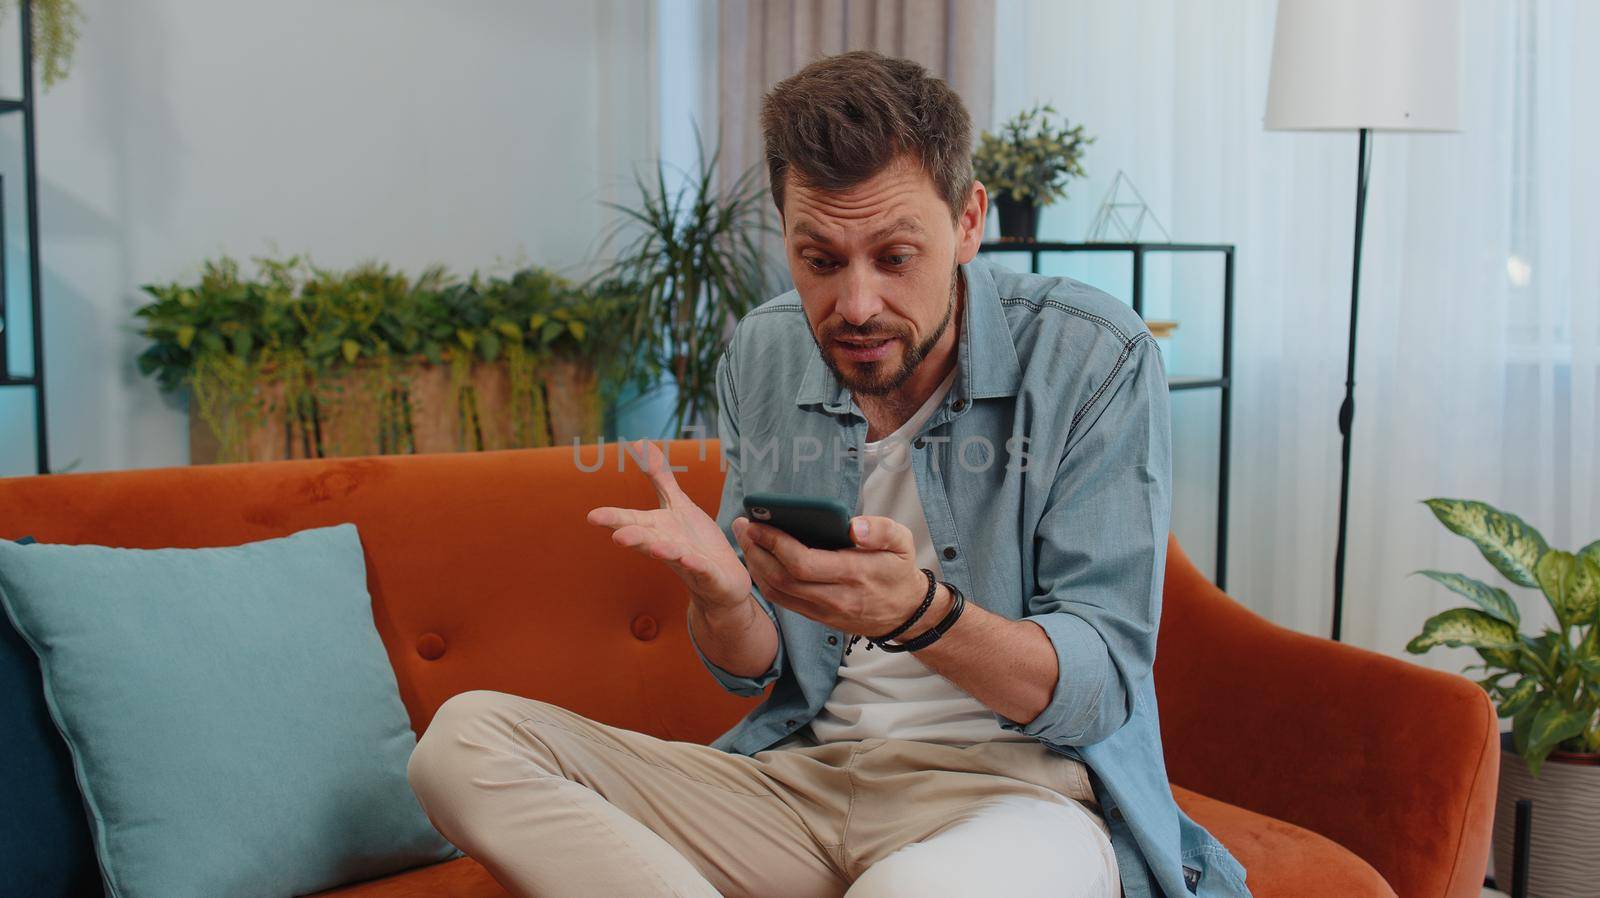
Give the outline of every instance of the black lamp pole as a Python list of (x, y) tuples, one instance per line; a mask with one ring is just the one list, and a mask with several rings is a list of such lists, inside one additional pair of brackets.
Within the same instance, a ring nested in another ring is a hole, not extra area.
[(1343, 438), (1341, 462), (1341, 479), (1334, 579), (1334, 595), (1332, 621), (1332, 640), (1341, 640), (1343, 594), (1347, 539), (1347, 526), (1351, 447), (1351, 425), (1355, 408), (1354, 395), (1357, 336), (1357, 318), (1364, 221), (1371, 157), (1370, 129), (1362, 128), (1360, 132), (1357, 179), (1354, 241), (1345, 397), (1339, 413), (1338, 426)]

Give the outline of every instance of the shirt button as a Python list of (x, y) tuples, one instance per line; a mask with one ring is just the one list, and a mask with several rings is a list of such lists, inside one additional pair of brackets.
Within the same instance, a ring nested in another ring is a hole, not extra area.
[(965, 408), (965, 400), (957, 398), (951, 406), (952, 411), (959, 413)]
[(925, 447), (926, 443), (924, 438), (918, 437), (920, 438), (915, 439), (913, 443), (914, 447), (918, 449), (921, 449)]
[(952, 546), (948, 546), (943, 549), (942, 555), (947, 560), (954, 560), (957, 556), (958, 553), (956, 548)]
[(791, 729), (796, 726), (796, 721), (792, 720), (785, 720), (785, 726)]
[(829, 645), (836, 645), (838, 641), (837, 637), (833, 635), (829, 635), (826, 640)]

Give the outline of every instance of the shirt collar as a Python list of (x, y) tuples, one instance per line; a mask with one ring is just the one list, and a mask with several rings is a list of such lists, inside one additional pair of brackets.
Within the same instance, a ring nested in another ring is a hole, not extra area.
[[(1010, 397), (1018, 392), (1021, 376), (1019, 360), (989, 262), (977, 258), (958, 267), (966, 285), (966, 306), (961, 319), (958, 347), (958, 378), (951, 391), (963, 400)], [(851, 397), (822, 359), (814, 340), (810, 344), (807, 366), (795, 399), (800, 406), (821, 404), (828, 412), (839, 413), (850, 410)]]

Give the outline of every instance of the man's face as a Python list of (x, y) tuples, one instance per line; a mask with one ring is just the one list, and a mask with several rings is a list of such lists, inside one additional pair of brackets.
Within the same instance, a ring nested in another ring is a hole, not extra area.
[(790, 270), (822, 357), (842, 384), (856, 394), (881, 395), (899, 388), (947, 336), (959, 284), (958, 264), (972, 260), (981, 240), (987, 198), (982, 185), (975, 183), (963, 213), (955, 218), (928, 175), (910, 160), (893, 164), (866, 181), (842, 191), (816, 190), (790, 179), (785, 186), (783, 217), (785, 245)]

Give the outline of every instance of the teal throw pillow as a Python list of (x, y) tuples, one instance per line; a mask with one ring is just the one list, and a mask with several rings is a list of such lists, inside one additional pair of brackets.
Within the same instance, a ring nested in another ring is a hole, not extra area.
[(16, 545), (0, 539), (0, 606), (40, 660), (46, 704), (70, 751), (108, 893), (115, 898), (287, 898), (450, 858), (458, 853), (433, 829), (408, 786), (405, 767), (416, 742), (372, 614), (361, 544), (354, 524), (340, 524), (239, 546), (195, 549), (124, 549), (85, 545)]

